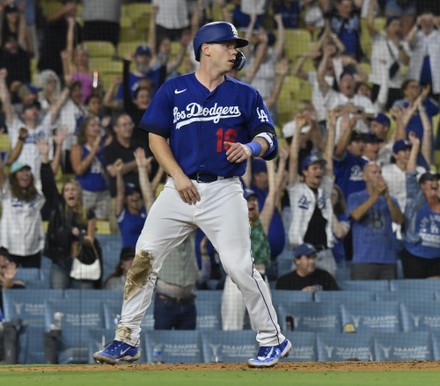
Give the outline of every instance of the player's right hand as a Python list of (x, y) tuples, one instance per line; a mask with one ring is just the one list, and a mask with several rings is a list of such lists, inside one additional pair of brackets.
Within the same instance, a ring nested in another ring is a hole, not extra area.
[(182, 200), (186, 203), (190, 205), (195, 205), (200, 199), (200, 195), (196, 187), (189, 178), (185, 175), (174, 178), (174, 183), (175, 187), (179, 194)]

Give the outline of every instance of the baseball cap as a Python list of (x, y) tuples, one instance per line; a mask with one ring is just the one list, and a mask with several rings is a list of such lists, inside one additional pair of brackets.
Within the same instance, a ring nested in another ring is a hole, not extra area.
[(253, 159), (252, 162), (252, 173), (256, 173), (267, 172), (267, 170), (266, 161), (265, 161), (261, 159)]
[(383, 142), (383, 140), (377, 137), (375, 133), (369, 132), (371, 133), (367, 133), (363, 134), (365, 144), (366, 143), (379, 143)]
[(7, 13), (19, 12), (19, 10), (16, 4), (14, 3), (10, 3), (4, 6), (4, 12)]
[(125, 186), (125, 194), (126, 196), (130, 195), (134, 193), (140, 193), (141, 195), (141, 191), (140, 188), (136, 185), (132, 183), (127, 183)]
[(390, 126), (391, 124), (391, 122), (387, 115), (386, 115), (382, 113), (378, 113), (372, 120), (377, 122), (386, 126)]
[(149, 46), (144, 44), (137, 47), (135, 52), (135, 56), (140, 55), (145, 55), (152, 56), (152, 54), (151, 50)]
[(244, 189), (244, 197), (247, 201), (250, 197), (258, 197), (255, 191), (251, 189)]
[(421, 175), (421, 176), (419, 180), (419, 184), (421, 184), (427, 181), (439, 180), (440, 178), (440, 174), (437, 173), (433, 173), (429, 171)]
[(313, 255), (317, 253), (317, 251), (313, 245), (309, 243), (304, 243), (294, 248), (293, 252), (293, 256), (295, 259), (299, 258), (304, 255), (307, 256)]
[(301, 165), (301, 169), (302, 171), (307, 169), (310, 165), (317, 163), (319, 163), (323, 166), (325, 166), (326, 162), (326, 161), (319, 156), (315, 154), (311, 154), (302, 160)]
[(411, 143), (407, 140), (402, 139), (397, 141), (396, 141), (393, 146), (392, 150), (395, 154), (402, 150), (409, 149), (412, 147)]
[(28, 164), (20, 162), (21, 161), (16, 161), (11, 165), (10, 170), (10, 172), (11, 174), (21, 170), (25, 168), (26, 168), (29, 170), (31, 170), (31, 168)]
[(360, 133), (356, 131), (352, 131), (350, 139), (350, 142), (359, 141), (363, 141), (365, 140), (364, 136)]
[(135, 248), (133, 247), (125, 247), (121, 249), (120, 254), (120, 261), (125, 261), (129, 260), (134, 259), (135, 255)]

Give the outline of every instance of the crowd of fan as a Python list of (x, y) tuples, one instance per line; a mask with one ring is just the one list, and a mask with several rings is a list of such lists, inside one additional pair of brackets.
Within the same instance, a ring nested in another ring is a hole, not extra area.
[[(192, 55), (192, 36), (199, 26), (215, 17), (232, 22), (252, 44), (242, 49), (249, 60), (243, 72), (230, 74), (258, 88), (279, 127), (280, 155), (276, 161), (253, 160), (243, 178), (251, 225), (259, 227), (254, 253), (267, 252), (256, 261), (259, 271), (280, 288), (313, 290), (338, 288), (334, 280), (338, 269), (350, 261), (352, 279), (397, 279), (397, 262), (401, 260), (405, 278), (440, 277), (440, 222), (439, 177), (433, 170), (434, 154), (440, 144), (434, 125), (439, 114), (440, 76), (435, 70), (440, 62), (440, 21), (431, 10), (416, 8), (416, 1), (374, 0), (228, 1), (224, 0), (152, 1), (151, 14), (144, 33), (149, 38), (132, 53), (119, 52), (124, 71), (105, 89), (98, 68), (91, 68), (83, 40), (106, 40), (118, 47), (122, 0), (84, 0), (81, 24), (76, 17), (77, 1), (64, 0), (56, 12), (44, 16), (36, 1), (1, 1), (0, 97), (2, 108), (2, 136), (8, 136), (11, 148), (3, 154), (0, 179), (2, 207), (0, 245), (5, 248), (0, 285), (12, 284), (16, 266), (39, 268), (43, 254), (52, 260), (50, 279), (52, 288), (121, 288), (134, 253), (134, 247), (144, 221), (166, 177), (149, 151), (147, 135), (136, 127), (151, 98), (164, 81), (184, 71), (194, 71), (197, 64)], [(203, 288), (210, 277), (218, 277), (218, 260), (209, 242), (200, 230), (176, 256), (197, 257), (198, 265), (184, 267), (190, 280), (185, 286)], [(112, 232), (121, 234), (121, 261), (112, 277), (102, 281), (102, 266), (81, 263), (88, 247), (102, 259), (96, 240), (96, 221), (109, 221)], [(292, 115), (286, 123), (276, 110), (286, 79), (295, 77), (311, 85), (311, 100), (292, 100)], [(286, 41), (286, 30), (299, 28), (309, 31), (315, 44), (294, 62), (286, 56), (286, 47), (296, 41)], [(296, 275), (277, 278), (277, 259), (286, 249), (295, 251)], [(164, 283), (175, 285), (171, 268), (164, 267)], [(361, 35), (368, 32), (372, 48), (363, 46)], [(171, 42), (180, 42), (180, 52), (171, 55)], [(38, 73), (31, 74), (31, 59), (38, 61)], [(378, 17), (386, 21), (381, 29), (375, 21)], [(261, 234), (266, 238), (267, 248), (261, 248)], [(43, 232), (43, 219), (49, 222), (48, 232)], [(292, 285), (292, 276), (305, 285)]]

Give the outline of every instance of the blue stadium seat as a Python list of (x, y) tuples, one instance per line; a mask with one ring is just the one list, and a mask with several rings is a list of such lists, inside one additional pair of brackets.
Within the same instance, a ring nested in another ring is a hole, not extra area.
[(308, 302), (284, 302), (279, 305), (278, 310), (279, 323), (283, 331), (289, 331), (291, 330), (305, 332), (341, 332), (342, 330), (340, 306), (336, 303)]
[(149, 363), (161, 362), (164, 363), (203, 363), (202, 344), (200, 334), (197, 330), (154, 330), (145, 332), (145, 349), (147, 361)]
[(373, 337), (372, 333), (358, 333), (354, 334), (334, 333), (319, 333), (317, 336), (317, 343), (318, 361), (322, 362), (345, 361), (355, 360), (358, 361), (371, 361), (373, 357)]
[(390, 282), (387, 280), (346, 280), (344, 281), (338, 282), (342, 290), (363, 291), (382, 292), (386, 292), (390, 290)]
[(277, 308), (281, 303), (290, 302), (313, 302), (313, 293), (306, 291), (285, 290), (281, 290), (273, 289), (271, 292), (272, 301), (275, 308)]
[(436, 331), (440, 332), (440, 302), (434, 302), (426, 300), (421, 300), (419, 295), (419, 299), (414, 301), (403, 301), (401, 304), (403, 331)]
[(314, 362), (317, 360), (316, 339), (316, 334), (312, 332), (292, 332), (284, 332), (284, 335), (291, 341), (293, 346), (290, 352), (288, 357), (283, 358), (283, 362)]
[(197, 322), (196, 322), (198, 330), (219, 330), (222, 328), (221, 309), (221, 299), (211, 300), (200, 300), (196, 298), (195, 305), (196, 303), (197, 317)]
[(398, 332), (402, 331), (399, 306), (399, 302), (385, 301), (369, 301), (371, 302), (348, 303), (344, 303), (341, 305), (342, 315), (342, 323), (344, 328), (344, 332)]
[(120, 234), (110, 234), (106, 235), (100, 234), (96, 236), (100, 243), (102, 249), (103, 257), (103, 278), (105, 279), (114, 271), (117, 264), (119, 263), (120, 251), (122, 247), (122, 243)]
[(396, 301), (400, 302), (409, 301), (416, 301), (422, 299), (431, 301), (435, 301), (435, 295), (434, 291), (427, 290), (422, 292), (417, 290), (412, 290), (404, 289), (406, 290), (393, 291), (378, 293), (376, 295), (376, 300), (381, 301)]
[(221, 301), (223, 291), (221, 290), (199, 290), (195, 291), (196, 301), (200, 300), (204, 300)]
[(404, 333), (376, 333), (373, 338), (374, 344), (374, 361), (412, 361), (433, 360), (433, 352), (431, 344), (431, 338), (429, 332), (408, 332)]
[(222, 362), (226, 363), (235, 362), (245, 362), (252, 357), (254, 357), (258, 350), (258, 345), (255, 338), (255, 332), (250, 330), (245, 330), (241, 331), (215, 331), (203, 332), (201, 333), (204, 363)]
[(122, 291), (114, 290), (98, 289), (87, 289), (83, 290), (79, 289), (65, 289), (64, 292), (64, 297), (68, 299), (73, 299), (80, 300), (78, 299), (89, 300), (94, 300), (109, 301), (118, 303), (122, 303), (123, 295)]
[(17, 280), (21, 280), (25, 282), (30, 281), (36, 281), (41, 279), (40, 269), (38, 268), (17, 268), (17, 273), (15, 277)]
[(61, 299), (63, 296), (63, 291), (55, 289), (8, 289), (2, 291), (4, 316), (6, 321), (10, 321), (19, 317), (26, 324), (30, 326), (38, 326), (43, 327), (45, 324), (45, 317), (44, 313), (45, 307), (45, 301), (48, 299)]
[(61, 345), (58, 357), (58, 362), (62, 364), (73, 363), (89, 363), (88, 353), (89, 333), (90, 328), (104, 328), (104, 323), (102, 301), (98, 300), (73, 299), (50, 300), (46, 301), (45, 320), (46, 330), (50, 331), (55, 323), (55, 313), (62, 313), (61, 332)]
[(390, 287), (391, 291), (417, 291), (422, 294), (425, 293), (429, 293), (433, 292), (440, 291), (440, 280), (430, 279), (404, 279), (400, 280), (390, 280)]
[(375, 301), (375, 293), (367, 291), (360, 291), (346, 290), (344, 291), (319, 291), (315, 292), (314, 297), (315, 302), (335, 302), (339, 303), (350, 302)]

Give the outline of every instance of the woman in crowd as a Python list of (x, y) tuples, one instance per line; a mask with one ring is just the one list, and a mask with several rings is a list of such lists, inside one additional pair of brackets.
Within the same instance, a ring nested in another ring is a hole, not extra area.
[(74, 260), (78, 260), (81, 250), (85, 244), (90, 247), (99, 248), (95, 240), (96, 228), (96, 218), (94, 212), (85, 208), (82, 201), (82, 190), (80, 184), (74, 179), (70, 179), (65, 182), (59, 195), (55, 180), (52, 166), (48, 159), (49, 146), (40, 145), (40, 153), (42, 157), (41, 175), (44, 193), (50, 205), (51, 210), (49, 218), (46, 238), (45, 253), (52, 261), (50, 273), (50, 286), (57, 289), (76, 288), (86, 289), (96, 287), (101, 277), (101, 262), (89, 267), (91, 272), (79, 276), (72, 272), (75, 265)]
[[(78, 137), (78, 143), (72, 147), (70, 160), (77, 179), (83, 191), (83, 203), (86, 208), (94, 210), (98, 219), (108, 220), (108, 206), (110, 199), (110, 195), (106, 179), (105, 168), (103, 164), (103, 150), (106, 143), (103, 141), (101, 128), (99, 122), (99, 118), (95, 116), (90, 116), (85, 118), (80, 127), (80, 131)], [(107, 141), (112, 140), (109, 137)]]

